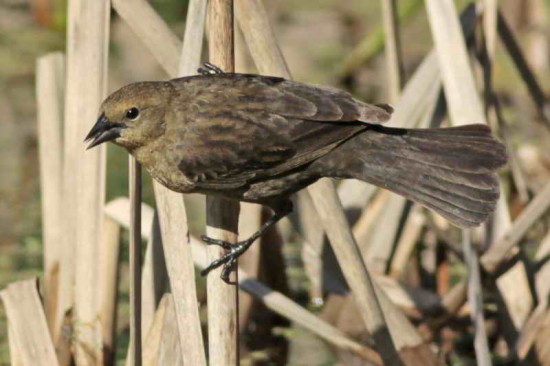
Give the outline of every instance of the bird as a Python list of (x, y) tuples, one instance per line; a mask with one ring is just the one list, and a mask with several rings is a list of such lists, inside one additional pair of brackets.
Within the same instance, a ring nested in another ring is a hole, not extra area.
[(233, 243), (201, 236), (207, 244), (221, 246), (227, 250), (226, 254), (215, 260), (201, 272), (205, 275), (222, 265), (221, 278), (227, 282), (239, 256), (270, 227), (292, 211), (291, 195), (324, 177), (361, 180), (391, 191), (431, 209), (458, 227), (466, 228), (477, 226), (484, 222), (494, 210), (500, 194), (497, 172), (508, 161), (505, 146), (493, 137), (491, 130), (485, 123), (443, 128), (410, 129), (382, 126), (391, 119), (393, 108), (387, 104), (369, 104), (356, 99), (348, 92), (332, 87), (309, 84), (273, 76), (224, 72), (214, 65), (207, 63), (195, 75), (164, 81), (148, 81), (129, 84), (109, 95), (100, 106), (97, 120), (86, 137), (90, 148), (109, 141), (126, 149), (149, 172), (150, 176), (169, 189), (182, 193), (199, 193), (265, 205), (273, 210), (273, 214), (255, 233), (245, 240)]

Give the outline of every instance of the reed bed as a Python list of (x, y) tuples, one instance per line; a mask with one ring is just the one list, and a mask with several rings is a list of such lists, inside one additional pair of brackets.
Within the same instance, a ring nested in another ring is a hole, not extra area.
[[(146, 0), (69, 1), (67, 51), (43, 56), (37, 62), (38, 127), (44, 250), (44, 276), (39, 282), (36, 278), (12, 283), (0, 292), (7, 313), (10, 354), (12, 365), (113, 365), (121, 361), (129, 365), (194, 365), (287, 364), (290, 344), (298, 337), (287, 329), (290, 323), (328, 344), (335, 364), (358, 365), (450, 365), (461, 340), (468, 339), (475, 364), (488, 366), (499, 356), (510, 363), (550, 365), (550, 356), (544, 346), (550, 340), (548, 211), (550, 207), (550, 182), (540, 187), (531, 183), (514, 148), (507, 115), (493, 78), (498, 50), (506, 53), (526, 88), (537, 117), (520, 123), (550, 126), (548, 98), (513, 31), (501, 13), (497, 0), (473, 1), (459, 13), (453, 0), (403, 1), (381, 0), (381, 27), (358, 44), (335, 72), (342, 79), (353, 78), (369, 59), (383, 56), (385, 63), (385, 90), (396, 111), (389, 124), (396, 127), (432, 127), (487, 122), (510, 148), (511, 164), (500, 174), (503, 193), (491, 220), (479, 229), (458, 231), (440, 217), (398, 196), (357, 181), (320, 180), (294, 197), (295, 212), (239, 260), (232, 287), (219, 279), (220, 270), (213, 271), (206, 280), (206, 291), (196, 272), (224, 253), (221, 248), (203, 245), (187, 220), (194, 201), (154, 183), (155, 207), (142, 203), (142, 168), (130, 157), (129, 195), (105, 202), (106, 147), (86, 151), (82, 141), (107, 91), (111, 9), (151, 53), (169, 78), (193, 75), (204, 59), (229, 72), (250, 72), (291, 78), (291, 71), (263, 0), (190, 0), (182, 40)], [(232, 242), (257, 229), (265, 218), (261, 208), (214, 197), (205, 198), (206, 235)], [(415, 69), (407, 71), (402, 37), (408, 19), (425, 9), (434, 45)], [(117, 343), (122, 260), (121, 238), (129, 230), (130, 335), (127, 350)], [(307, 278), (307, 300), (301, 299), (291, 290), (281, 247), (289, 243), (299, 249), (303, 276)], [(261, 337), (264, 349), (255, 350), (248, 335), (252, 328), (268, 328)], [(267, 314), (276, 314), (282, 327), (266, 322)], [(453, 280), (452, 270), (462, 267), (464, 274)], [(537, 253), (527, 254), (526, 243)], [(301, 353), (317, 351), (305, 347)]]

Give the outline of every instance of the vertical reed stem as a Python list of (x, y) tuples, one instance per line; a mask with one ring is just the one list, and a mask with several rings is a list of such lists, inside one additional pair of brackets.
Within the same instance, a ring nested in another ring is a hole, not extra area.
[[(209, 274), (207, 281), (208, 301), (209, 355), (211, 366), (221, 366), (238, 365), (238, 290), (236, 286), (229, 286), (219, 279), (221, 269), (217, 269)], [(226, 72), (234, 72), (233, 0), (210, 0), (209, 5), (209, 47), (210, 61)], [(207, 197), (207, 236), (216, 238), (235, 243), (237, 239), (239, 203), (235, 201), (211, 197)], [(225, 253), (221, 248), (211, 246), (208, 250), (212, 261)], [(236, 272), (232, 280), (237, 281)]]
[(480, 271), (479, 268), (479, 259), (477, 253), (474, 251), (471, 238), (472, 234), (471, 230), (466, 229), (462, 231), (462, 242), (465, 259), (469, 270), (468, 277), (468, 301), (472, 308), (471, 313), (472, 322), (475, 330), (474, 347), (476, 351), (476, 361), (479, 366), (490, 366), (492, 365), (485, 327), (485, 319), (483, 313), (483, 298)]
[(130, 242), (129, 246), (130, 268), (130, 344), (132, 348), (130, 354), (132, 358), (132, 365), (137, 366), (141, 366), (142, 360), (141, 297), (141, 198), (142, 194), (141, 167), (134, 157), (129, 156), (129, 167), (130, 185), (129, 189), (130, 193), (131, 210)]
[(392, 103), (396, 103), (399, 97), (404, 77), (404, 73), (403, 62), (400, 44), (397, 10), (397, 0), (382, 0), (383, 15), (384, 25), (385, 45), (386, 71), (388, 78), (387, 82), (389, 93), (389, 98)]
[(72, 308), (74, 332), (71, 338), (77, 365), (95, 365), (103, 363), (103, 341), (101, 337), (101, 329), (99, 305), (100, 279), (100, 250), (103, 237), (103, 207), (105, 196), (105, 158), (106, 146), (99, 146), (95, 149), (87, 150), (82, 142), (98, 115), (98, 109), (105, 96), (107, 85), (107, 73), (110, 15), (110, 0), (83, 1), (71, 0), (69, 6), (67, 50), (67, 80), (65, 113), (64, 190), (64, 209), (66, 213), (64, 224), (66, 231), (61, 267), (59, 316), (56, 317), (56, 329), (60, 330), (66, 315)]

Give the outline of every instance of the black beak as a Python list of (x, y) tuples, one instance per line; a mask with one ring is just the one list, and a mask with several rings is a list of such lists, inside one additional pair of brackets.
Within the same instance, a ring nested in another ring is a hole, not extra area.
[(92, 140), (90, 145), (86, 148), (88, 149), (92, 148), (104, 142), (108, 141), (113, 140), (121, 136), (121, 130), (127, 126), (121, 123), (110, 123), (103, 112), (99, 118), (86, 137), (84, 141)]

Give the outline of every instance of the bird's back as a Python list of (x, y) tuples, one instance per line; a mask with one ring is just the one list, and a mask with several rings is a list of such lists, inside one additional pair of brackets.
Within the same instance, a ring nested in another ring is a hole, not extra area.
[(336, 89), (293, 82), (281, 78), (242, 74), (221, 74), (176, 79), (171, 82), (175, 91), (167, 121), (167, 134), (169, 138), (172, 164), (194, 184), (197, 191), (241, 189), (255, 182), (264, 181), (298, 170), (332, 150), (339, 144), (369, 126), (360, 121), (368, 118), (374, 122), (388, 121), (391, 110), (386, 106), (376, 106), (357, 101), (348, 93)]

